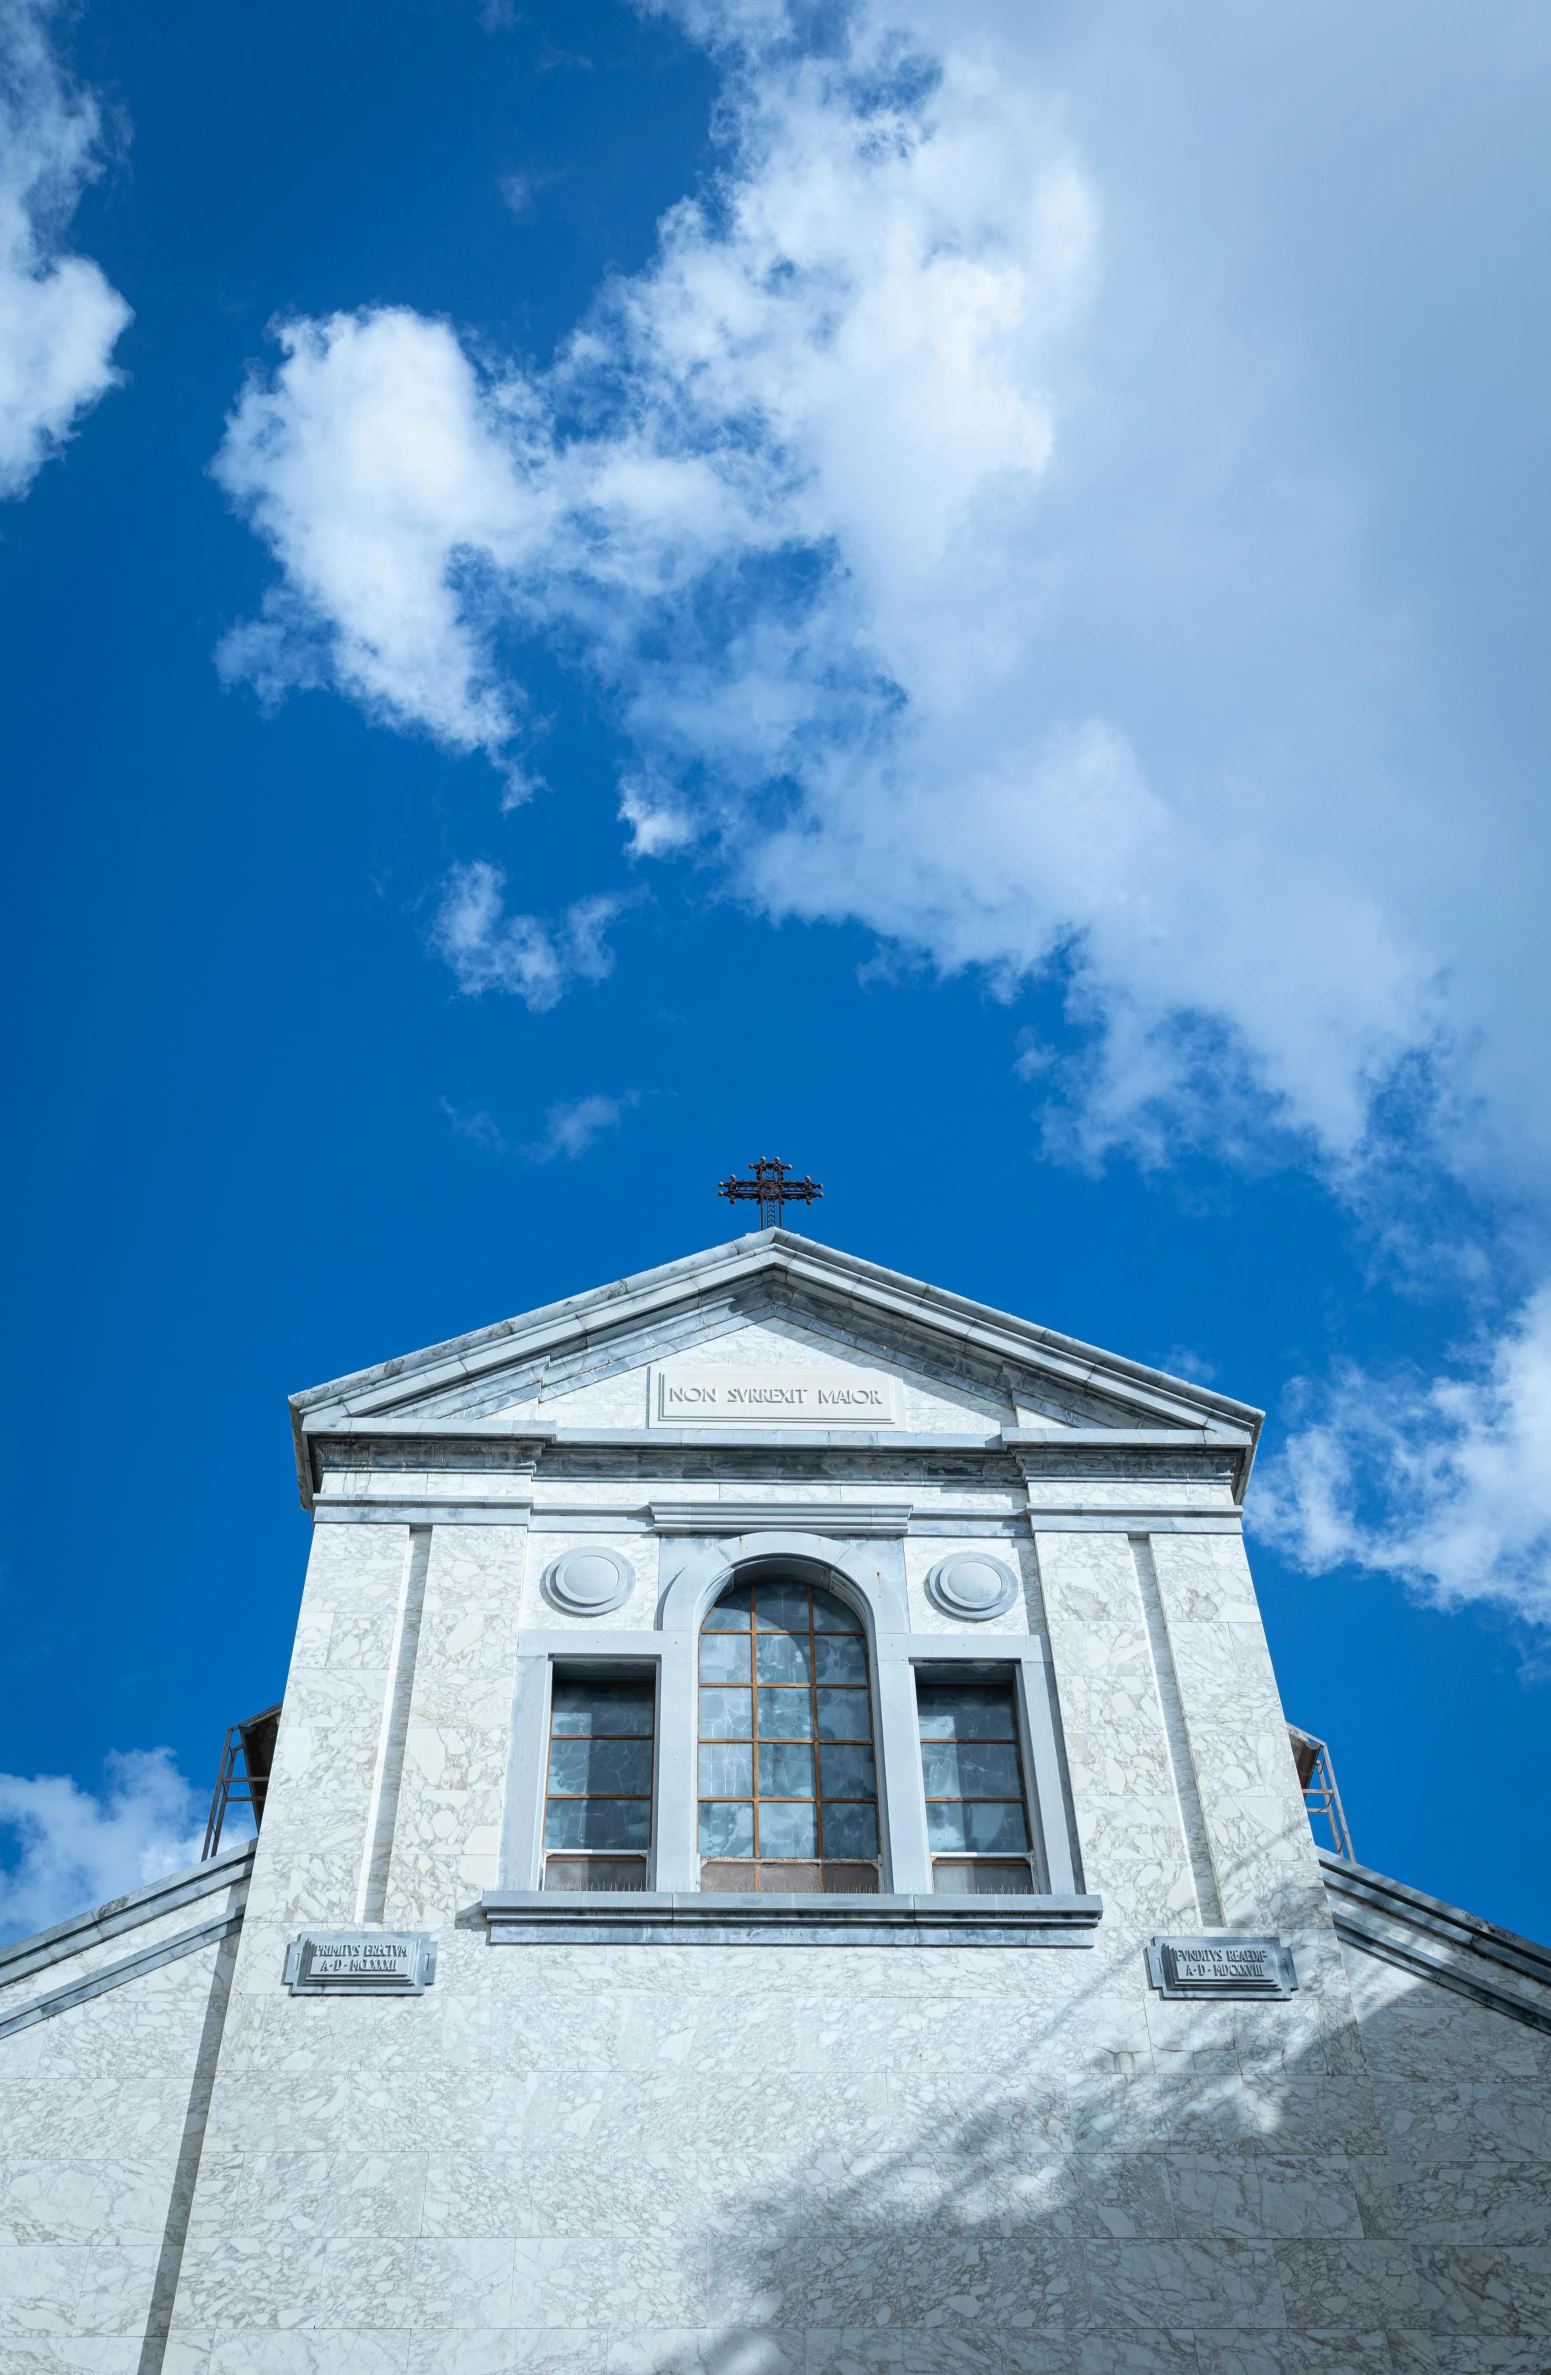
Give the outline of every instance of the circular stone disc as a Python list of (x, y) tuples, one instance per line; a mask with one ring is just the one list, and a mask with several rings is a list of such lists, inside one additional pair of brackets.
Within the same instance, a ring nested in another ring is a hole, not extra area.
[(946, 1607), (959, 1614), (976, 1618), (996, 1615), (1012, 1603), (1016, 1586), (1004, 1565), (988, 1556), (966, 1553), (945, 1560), (932, 1577), (936, 1597)]
[(625, 1562), (610, 1552), (599, 1550), (577, 1550), (564, 1555), (551, 1571), (550, 1584), (555, 1599), (578, 1613), (607, 1611), (623, 1601), (633, 1578)]

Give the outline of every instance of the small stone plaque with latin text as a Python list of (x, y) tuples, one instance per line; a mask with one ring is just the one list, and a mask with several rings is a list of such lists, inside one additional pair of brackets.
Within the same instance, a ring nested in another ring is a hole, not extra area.
[(1146, 1952), (1150, 1982), (1166, 1998), (1286, 1999), (1298, 1985), (1291, 1950), (1277, 1937), (1221, 1933), (1205, 1936), (1154, 1937)]
[(420, 1994), (435, 1976), (435, 1948), (428, 1933), (360, 1930), (303, 1933), (287, 1949), (284, 1978), (294, 1994), (322, 1992)]
[(881, 1372), (844, 1368), (818, 1369), (683, 1367), (657, 1368), (652, 1373), (649, 1411), (652, 1424), (679, 1427), (734, 1424), (761, 1428), (776, 1425), (823, 1429), (846, 1427), (877, 1428), (897, 1423), (895, 1380)]

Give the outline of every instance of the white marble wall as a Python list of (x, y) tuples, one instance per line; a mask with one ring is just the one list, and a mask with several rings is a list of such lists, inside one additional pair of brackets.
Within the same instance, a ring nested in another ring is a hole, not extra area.
[(499, 1526), (443, 1526), (433, 1533), (385, 1915), (391, 1925), (435, 1927), (497, 1885), (503, 1792), (510, 1747), (520, 1602), (530, 1539), (524, 1530)]
[[(236, 1948), (235, 1939), (210, 1944), (0, 2040), (0, 2375), (141, 2375), (145, 2337), (170, 2314), (201, 2125)], [(245, 1875), (222, 1889), (55, 1958), (10, 1982), (0, 1972), (0, 2019), (115, 1963), (218, 1919), (241, 1905)]]
[[(475, 1905), (494, 1873), (520, 1623), (557, 1624), (536, 1591), (553, 1539), (469, 1524), (433, 1531), (389, 1872), (386, 1918), (438, 1932), (439, 1977), (419, 2001), (292, 2000), (279, 1985), (284, 1942), (304, 1921), (349, 1920), (384, 1712), (407, 1528), (320, 1527), (249, 1930), (245, 1936), (175, 2313), (178, 2375), (498, 2375), (537, 2366), (620, 2375), (894, 2374), (1096, 2375), (1158, 2369), (1204, 2375), (1397, 2375), (1437, 2364), (1378, 2112), (1328, 1921), (1241, 1547), (1231, 1535), (1161, 1535), (1152, 1544), (1164, 1640), (1228, 1919), (1293, 1936), (1304, 1986), (1290, 2004), (1165, 2005), (1144, 1984), (1145, 1939), (1199, 1923), (1177, 1771), (1133, 1548), (1125, 1533), (1049, 1532), (1013, 1552), (1048, 1626), (1087, 1884), (1107, 1902), (1095, 1950), (489, 1947)], [(916, 1587), (939, 1545), (909, 1545)]]
[[(1398, 2194), (1392, 2209), (1393, 2230), (1411, 2245), (1440, 2375), (1542, 2375), (1551, 2361), (1551, 2036), (1354, 1947), (1342, 1949), (1366, 2064), (1370, 2070)], [(1537, 1990), (1515, 1972), (1510, 1983), (1551, 2013), (1551, 1991)]]

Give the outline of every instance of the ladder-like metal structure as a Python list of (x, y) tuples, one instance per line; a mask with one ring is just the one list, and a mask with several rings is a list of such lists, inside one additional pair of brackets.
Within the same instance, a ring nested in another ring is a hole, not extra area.
[(279, 1703), (228, 1729), (210, 1808), (201, 1860), (208, 1860), (218, 1854), (227, 1814), (233, 1805), (246, 1805), (251, 1809), (255, 1833), (261, 1826), (264, 1804), (273, 1761), (281, 1707)]
[[(1347, 1862), (1356, 1861), (1327, 1743), (1289, 1724), (1288, 1731), (1299, 1780), (1314, 1834), (1320, 1845)], [(1321, 1823), (1329, 1833), (1328, 1838), (1321, 1836)]]

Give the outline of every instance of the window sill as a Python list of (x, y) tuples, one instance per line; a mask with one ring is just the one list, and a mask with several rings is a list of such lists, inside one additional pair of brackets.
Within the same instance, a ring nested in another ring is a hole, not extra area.
[(553, 1942), (655, 1945), (855, 1945), (880, 1946), (1090, 1947), (1103, 1907), (1098, 1896), (944, 1896), (800, 1894), (572, 1894), (554, 1891), (499, 1891), (484, 1895), (482, 1905), (491, 1945), (533, 1945)]

